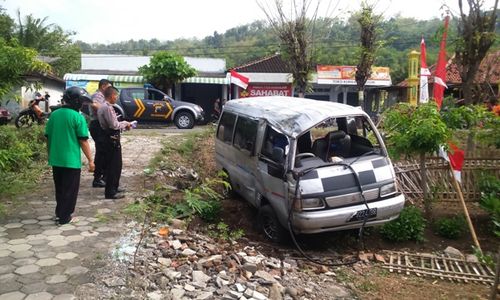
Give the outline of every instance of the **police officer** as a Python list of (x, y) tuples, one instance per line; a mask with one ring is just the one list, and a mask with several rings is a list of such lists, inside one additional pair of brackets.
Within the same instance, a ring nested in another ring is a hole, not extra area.
[(52, 113), (45, 129), (45, 134), (48, 139), (48, 162), (53, 171), (53, 178), (55, 186), (56, 210), (55, 208), (56, 219), (60, 225), (69, 223), (75, 221), (71, 216), (75, 209), (80, 182), (81, 168), (81, 148), (88, 161), (90, 173), (94, 171), (94, 163), (92, 159), (90, 147), (88, 141), (88, 127), (85, 119), (79, 112), (83, 103), (90, 103), (91, 99), (89, 94), (85, 90), (78, 87), (70, 87), (63, 94), (63, 99), (64, 105)]
[(99, 107), (105, 104), (104, 92), (110, 85), (111, 87), (111, 82), (106, 79), (101, 79), (98, 85), (98, 89), (95, 94), (92, 95), (91, 114), (91, 121), (89, 125), (90, 133), (94, 141), (95, 145), (95, 164), (94, 179), (92, 185), (94, 187), (105, 187), (105, 182), (103, 179), (106, 165), (104, 157), (104, 144), (105, 134), (102, 129), (99, 123), (97, 116), (97, 111)]
[(119, 199), (124, 197), (124, 195), (120, 193), (119, 184), (122, 167), (122, 156), (120, 140), (121, 131), (130, 129), (131, 125), (128, 121), (123, 121), (119, 122), (113, 106), (117, 102), (118, 96), (118, 90), (111, 86), (105, 89), (104, 94), (106, 100), (105, 104), (100, 106), (97, 112), (97, 115), (100, 125), (104, 132), (104, 150), (106, 163), (105, 174), (106, 178), (105, 195), (105, 199)]

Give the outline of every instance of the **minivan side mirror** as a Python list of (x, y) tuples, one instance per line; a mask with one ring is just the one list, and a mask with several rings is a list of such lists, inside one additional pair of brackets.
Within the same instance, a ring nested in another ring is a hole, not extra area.
[(273, 161), (274, 161), (280, 164), (284, 163), (284, 149), (283, 149), (279, 147), (274, 147), (272, 153), (272, 157)]

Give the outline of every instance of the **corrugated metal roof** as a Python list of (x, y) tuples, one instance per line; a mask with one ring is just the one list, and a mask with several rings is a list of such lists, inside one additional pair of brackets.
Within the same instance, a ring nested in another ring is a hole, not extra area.
[(231, 111), (250, 116), (255, 116), (266, 119), (269, 123), (289, 136), (296, 137), (306, 130), (331, 117), (338, 117), (348, 115), (358, 116), (367, 114), (358, 108), (348, 105), (333, 102), (312, 100), (308, 99), (291, 97), (272, 96), (270, 97), (254, 97), (228, 101), (224, 107), (224, 111)]

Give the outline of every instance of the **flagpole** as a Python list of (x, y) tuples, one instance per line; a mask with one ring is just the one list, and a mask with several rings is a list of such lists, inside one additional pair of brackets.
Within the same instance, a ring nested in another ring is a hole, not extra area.
[(457, 193), (458, 193), (461, 204), (464, 211), (470, 232), (474, 243), (481, 253), (482, 253), (482, 251), (473, 225), (469, 214), (468, 209), (465, 203), (464, 197), (460, 186), (453, 173), (453, 168), (450, 161), (448, 161), (449, 168), (451, 172), (451, 176), (453, 184)]

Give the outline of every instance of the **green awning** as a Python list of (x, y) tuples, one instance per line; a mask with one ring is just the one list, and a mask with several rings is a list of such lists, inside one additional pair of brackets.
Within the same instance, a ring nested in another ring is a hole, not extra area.
[(108, 75), (108, 80), (114, 82), (119, 82), (138, 83), (143, 83), (144, 81), (144, 80), (143, 76), (123, 75)]
[(191, 77), (184, 80), (183, 83), (192, 83), (211, 84), (217, 84), (228, 85), (229, 83), (229, 79), (225, 77)]

